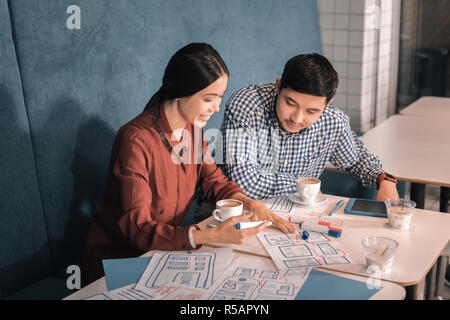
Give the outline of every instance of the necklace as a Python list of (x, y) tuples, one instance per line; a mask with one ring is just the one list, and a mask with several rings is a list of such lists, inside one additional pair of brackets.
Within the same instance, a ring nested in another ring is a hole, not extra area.
[(166, 137), (164, 133), (159, 125), (158, 121), (159, 109), (155, 110), (151, 110), (148, 112), (152, 115), (156, 129), (158, 132), (164, 144), (170, 153), (176, 155), (178, 159), (180, 164), (183, 164), (183, 162), (179, 155), (173, 149)]

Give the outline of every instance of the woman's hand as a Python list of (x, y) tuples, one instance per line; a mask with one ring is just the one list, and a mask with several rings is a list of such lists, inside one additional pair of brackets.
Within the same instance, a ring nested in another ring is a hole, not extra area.
[(269, 222), (263, 223), (256, 227), (244, 229), (237, 229), (236, 226), (237, 223), (244, 220), (248, 220), (254, 214), (250, 213), (251, 214), (242, 214), (238, 216), (232, 217), (223, 222), (217, 227), (204, 230), (194, 230), (193, 233), (194, 241), (197, 245), (201, 244), (214, 243), (221, 243), (242, 244), (262, 230), (269, 224)]
[[(194, 242), (198, 245), (210, 243), (221, 243), (242, 244), (262, 230), (272, 221), (272, 226), (276, 227), (286, 233), (294, 233), (294, 227), (287, 221), (273, 213), (263, 204), (257, 201), (248, 208), (251, 212), (232, 217), (223, 222), (217, 227), (204, 230), (194, 230), (193, 233)], [(241, 221), (247, 220), (249, 219), (252, 221), (267, 221), (255, 227), (244, 229), (237, 229), (236, 224)]]
[(296, 231), (291, 223), (275, 214), (266, 207), (262, 202), (255, 200), (251, 199), (247, 197), (241, 193), (235, 193), (231, 198), (239, 200), (243, 202), (245, 211), (246, 209), (253, 213), (251, 221), (269, 221), (273, 222), (273, 226), (285, 233), (289, 233), (291, 234)]
[(246, 220), (252, 217), (253, 213), (245, 214), (245, 213), (238, 216), (232, 217), (223, 222), (217, 227), (215, 228), (217, 232), (216, 235), (219, 243), (223, 243), (242, 244), (262, 230), (270, 223), (268, 221), (257, 226), (252, 228), (242, 229), (237, 229), (236, 225), (238, 222)]
[(264, 204), (259, 201), (254, 200), (250, 200), (249, 209), (253, 214), (251, 218), (252, 221), (259, 221), (264, 220), (273, 222), (273, 226), (285, 233), (289, 233), (291, 234), (295, 232), (295, 230), (292, 224), (286, 220), (280, 217), (268, 209)]

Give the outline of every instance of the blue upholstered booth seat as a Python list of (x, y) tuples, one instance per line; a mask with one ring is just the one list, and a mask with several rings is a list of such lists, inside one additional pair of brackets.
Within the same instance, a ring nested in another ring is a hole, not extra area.
[[(365, 187), (350, 174), (345, 172), (327, 171), (326, 169), (319, 178), (321, 181), (321, 189), (322, 193), (334, 195), (351, 198), (376, 199), (378, 189), (370, 187)], [(397, 186), (397, 190), (400, 197), (405, 197), (408, 193), (409, 184), (404, 181), (398, 181)]]
[[(189, 42), (208, 42), (218, 50), (228, 65), (231, 74), (224, 102), (237, 89), (247, 84), (274, 81), (281, 73), (285, 61), (298, 53), (321, 52), (321, 45), (316, 0), (226, 0), (133, 0), (80, 0), (38, 1), (16, 0), (0, 0), (0, 293), (0, 297), (59, 297), (61, 290), (49, 290), (59, 281), (50, 280), (68, 265), (77, 263), (88, 223), (93, 213), (92, 206), (103, 190), (112, 143), (117, 129), (140, 113), (150, 97), (160, 86), (165, 65), (176, 50)], [(67, 8), (74, 3), (80, 7), (80, 29), (67, 28)], [(223, 109), (209, 121), (207, 128), (219, 128), (223, 115)], [(34, 283), (34, 289), (24, 288)]]
[(21, 289), (6, 297), (6, 300), (33, 300), (37, 299), (42, 300), (60, 300), (74, 292), (69, 289), (66, 284), (66, 279), (62, 278), (49, 277), (39, 280), (31, 285)]
[(26, 286), (40, 278), (48, 276), (51, 272), (51, 258), (43, 210), (39, 190), (29, 125), (22, 92), (21, 78), (11, 31), (7, 2), (3, 0), (0, 3), (0, 298), (10, 294), (19, 288)]

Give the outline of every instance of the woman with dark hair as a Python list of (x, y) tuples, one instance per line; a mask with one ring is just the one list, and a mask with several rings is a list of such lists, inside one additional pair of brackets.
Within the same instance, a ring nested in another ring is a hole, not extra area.
[[(212, 114), (218, 112), (222, 97), (226, 89), (229, 72), (224, 62), (212, 46), (202, 43), (192, 43), (182, 48), (173, 55), (166, 67), (161, 87), (152, 97), (142, 113), (119, 129), (113, 146), (105, 191), (96, 208), (96, 216), (91, 224), (81, 258), (82, 280), (83, 286), (104, 275), (101, 259), (121, 258), (136, 256), (153, 249), (166, 250), (195, 250), (205, 243), (242, 243), (263, 229), (267, 224), (243, 230), (236, 229), (235, 224), (244, 219), (273, 221), (275, 226), (285, 232), (293, 232), (293, 227), (285, 220), (275, 215), (261, 203), (246, 197), (236, 183), (230, 181), (216, 165), (209, 154), (207, 143), (202, 139), (201, 161), (191, 161), (195, 156), (193, 147), (175, 152), (177, 145), (194, 146), (195, 129), (201, 131)], [(200, 185), (208, 201), (213, 202), (223, 199), (238, 199), (250, 213), (228, 219), (216, 228), (201, 230), (196, 225), (184, 227), (180, 226), (191, 204), (197, 185)]]

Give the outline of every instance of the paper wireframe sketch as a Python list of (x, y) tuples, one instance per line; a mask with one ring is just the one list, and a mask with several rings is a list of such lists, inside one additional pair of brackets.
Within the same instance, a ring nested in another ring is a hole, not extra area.
[(105, 293), (101, 292), (103, 293), (99, 293), (80, 299), (83, 300), (114, 300), (114, 297), (112, 296), (108, 293)]
[(226, 269), (222, 277), (214, 282), (213, 286), (210, 287), (200, 299), (205, 300), (293, 300), (302, 286), (310, 272), (311, 268), (305, 268), (294, 270), (278, 271), (272, 261), (268, 259), (242, 257), (238, 257), (230, 267)]
[(196, 289), (181, 287), (177, 287), (176, 289), (171, 292), (167, 295), (161, 298), (161, 300), (196, 300), (200, 299), (203, 294), (204, 294), (206, 290)]
[(100, 293), (83, 299), (84, 300), (148, 300), (183, 299), (183, 297), (190, 297), (198, 299), (206, 290), (201, 290), (203, 291), (177, 286), (173, 286), (165, 285), (160, 287), (156, 289), (146, 290), (146, 292), (139, 290), (135, 288), (136, 283), (124, 286), (110, 291)]
[(288, 197), (278, 197), (276, 198), (275, 198), (273, 203), (270, 207), (270, 210), (274, 212), (281, 213), (290, 213), (294, 205), (294, 203), (289, 200)]
[(139, 290), (135, 289), (136, 282), (110, 291), (101, 292), (84, 298), (81, 300), (155, 300), (159, 298), (158, 294), (155, 289), (155, 292), (151, 294), (148, 292), (143, 292)]
[(157, 296), (156, 292), (154, 293), (144, 292), (135, 288), (136, 284), (131, 284), (126, 286), (107, 292), (109, 293), (107, 294), (113, 298), (113, 300), (156, 300)]
[(302, 240), (298, 226), (295, 226), (296, 234), (286, 234), (273, 229), (266, 231), (265, 229), (256, 235), (269, 254), (279, 270), (286, 270), (310, 267), (318, 267), (326, 265), (345, 264), (353, 263), (340, 244), (330, 236), (321, 233), (313, 232), (309, 232), (310, 237), (306, 240)]
[(137, 284), (133, 284), (111, 291), (107, 294), (115, 300), (187, 300), (185, 299), (193, 300), (198, 299), (206, 290), (187, 288), (177, 285), (164, 285), (156, 289), (145, 290), (146, 292), (136, 289), (135, 286)]
[(221, 274), (228, 264), (231, 258), (232, 252), (231, 248), (204, 248), (194, 251), (172, 251), (168, 252), (160, 251), (155, 252), (152, 259), (137, 284), (136, 289), (146, 292), (150, 290), (156, 289), (164, 285), (177, 285), (189, 288), (202, 289), (206, 289), (210, 287), (216, 277)]

